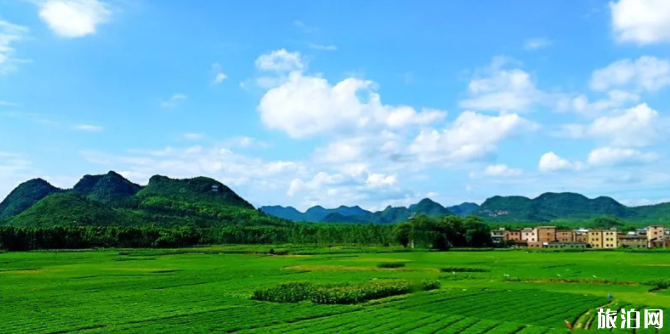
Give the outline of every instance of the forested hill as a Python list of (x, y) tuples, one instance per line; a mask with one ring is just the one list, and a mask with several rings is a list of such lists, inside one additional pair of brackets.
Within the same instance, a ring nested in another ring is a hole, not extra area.
[(59, 189), (40, 179), (32, 180), (19, 185), (7, 198), (0, 203), (0, 224), (11, 226), (42, 227), (68, 225), (121, 226), (153, 225), (167, 227), (189, 225), (199, 227), (208, 227), (224, 225), (265, 226), (286, 226), (290, 221), (265, 214), (256, 209), (227, 186), (211, 178), (201, 177), (189, 179), (172, 179), (165, 176), (153, 176), (144, 187), (131, 182), (116, 172), (110, 172), (102, 175), (86, 175), (71, 189)]
[[(533, 199), (521, 196), (493, 196), (480, 205), (473, 203), (466, 203), (449, 207), (445, 207), (429, 199), (425, 199), (416, 204), (405, 207), (388, 207), (381, 211), (371, 212), (355, 207), (364, 211), (364, 214), (346, 214), (352, 211), (347, 207), (342, 206), (336, 209), (325, 209), (321, 207), (313, 207), (303, 213), (291, 207), (274, 206), (260, 208), (266, 213), (294, 221), (325, 222), (370, 223), (389, 224), (405, 221), (413, 215), (424, 214), (431, 216), (437, 216), (451, 214), (464, 217), (470, 215), (479, 216), (490, 222), (505, 223), (541, 223), (559, 220), (586, 220), (604, 216), (610, 216), (633, 222), (666, 222), (670, 217), (670, 203), (639, 207), (628, 207), (609, 197), (599, 197), (591, 199), (577, 193), (545, 193)], [(316, 211), (320, 215), (313, 215)]]

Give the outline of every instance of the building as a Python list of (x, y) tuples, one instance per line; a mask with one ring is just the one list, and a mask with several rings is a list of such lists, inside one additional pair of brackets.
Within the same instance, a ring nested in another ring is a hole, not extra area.
[(527, 244), (529, 249), (530, 248), (534, 248), (538, 249), (543, 248), (545, 243), (541, 242), (534, 242), (530, 241)]
[(522, 241), (526, 241), (527, 243), (536, 242), (538, 241), (537, 232), (537, 230), (532, 228), (525, 228), (521, 230), (521, 239)]
[(556, 241), (556, 227), (554, 226), (539, 226), (535, 228), (538, 243), (539, 242), (552, 242)]
[(664, 227), (660, 225), (652, 225), (647, 227), (647, 239), (649, 247), (658, 247), (658, 245), (665, 245), (665, 240), (666, 238), (664, 232)]
[(588, 243), (588, 232), (579, 232), (575, 231), (574, 234), (574, 241), (577, 242)]
[(646, 236), (641, 236), (634, 232), (630, 232), (626, 234), (619, 233), (617, 237), (618, 239), (618, 243), (619, 247), (630, 248), (647, 248), (648, 242)]
[(501, 228), (497, 229), (491, 230), (491, 238), (493, 243), (496, 244), (501, 244), (504, 239), (505, 241), (505, 238), (506, 232), (504, 228)]
[(603, 248), (603, 231), (601, 230), (589, 230), (587, 233), (587, 242), (590, 246), (592, 248)]
[(616, 230), (617, 229), (612, 229), (608, 230), (602, 231), (602, 248), (610, 249), (613, 248), (617, 248), (618, 246), (618, 234)]
[(574, 231), (570, 230), (556, 230), (556, 240), (560, 243), (570, 243), (575, 242), (575, 235)]
[(521, 234), (521, 230), (507, 230), (505, 234), (505, 240), (510, 241), (520, 242), (522, 239)]

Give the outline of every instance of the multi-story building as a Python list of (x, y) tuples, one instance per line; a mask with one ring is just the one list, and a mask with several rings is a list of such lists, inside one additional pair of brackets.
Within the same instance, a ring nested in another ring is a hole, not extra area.
[(647, 248), (648, 242), (646, 236), (641, 236), (634, 232), (630, 232), (626, 234), (620, 233), (617, 235), (619, 247), (632, 248)]
[(505, 234), (505, 240), (509, 241), (513, 241), (518, 242), (522, 240), (521, 234), (521, 230), (507, 230)]
[(538, 240), (537, 234), (537, 230), (532, 228), (525, 228), (521, 230), (521, 240), (529, 243), (532, 242), (537, 242)]
[(504, 228), (501, 228), (497, 229), (491, 230), (491, 238), (493, 243), (496, 244), (500, 244), (505, 238), (506, 232)]
[(611, 248), (616, 248), (618, 247), (617, 238), (618, 240), (617, 234), (618, 236), (616, 229), (609, 229), (611, 230), (606, 230), (602, 231), (602, 247), (610, 249)]
[(595, 229), (596, 230), (589, 230), (587, 233), (587, 242), (591, 247), (592, 248), (603, 248), (603, 232), (604, 231)]
[(556, 227), (554, 226), (539, 226), (535, 228), (535, 230), (537, 237), (537, 241), (540, 242), (552, 242), (556, 241)]
[(648, 246), (651, 247), (656, 247), (656, 245), (660, 244), (664, 244), (665, 237), (664, 232), (664, 227), (660, 225), (652, 225), (647, 227), (647, 236)]
[(561, 243), (571, 243), (576, 241), (575, 239), (575, 235), (574, 231), (570, 230), (556, 230), (556, 241), (560, 242)]

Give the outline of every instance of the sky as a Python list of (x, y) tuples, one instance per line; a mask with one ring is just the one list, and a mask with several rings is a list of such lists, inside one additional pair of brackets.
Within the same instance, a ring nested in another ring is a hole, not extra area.
[(520, 195), (534, 197), (545, 192), (578, 192), (591, 197), (610, 196), (630, 206), (670, 201), (670, 0), (564, 1), (559, 0), (411, 1), (311, 1), (43, 0), (0, 0), (0, 199), (27, 179), (41, 177), (62, 188), (72, 187), (82, 175), (115, 171), (142, 185), (155, 173), (177, 178), (207, 176), (220, 180), (255, 205), (290, 205), (303, 210), (311, 206), (357, 205), (372, 210), (409, 205), (427, 197), (448, 206), (467, 201), (481, 202), (494, 195)]

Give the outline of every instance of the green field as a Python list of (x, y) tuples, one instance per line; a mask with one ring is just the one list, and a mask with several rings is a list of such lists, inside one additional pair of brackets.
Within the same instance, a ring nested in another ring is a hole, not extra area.
[[(1, 253), (0, 258), (0, 333), (362, 333), (514, 333), (525, 334), (566, 333), (565, 320), (573, 324), (576, 331), (595, 328), (595, 310), (603, 306), (611, 308), (664, 308), (666, 321), (670, 310), (670, 293), (663, 289), (657, 290), (649, 281), (670, 278), (670, 253), (642, 253), (589, 251), (580, 253), (503, 251), (406, 252), (391, 248), (313, 248), (287, 247), (288, 255), (266, 255), (268, 246), (220, 246), (200, 249)], [(256, 301), (249, 299), (255, 290), (274, 287), (284, 282), (306, 282), (336, 285), (383, 281), (388, 279), (413, 281), (425, 279), (440, 279), (441, 289), (417, 292), (348, 305), (323, 305), (310, 302), (282, 303)], [(380, 264), (391, 262), (406, 265), (380, 269)], [(636, 332), (643, 334), (657, 332), (643, 329)], [(618, 328), (613, 333), (632, 333)], [(608, 292), (615, 297), (609, 305)], [(669, 333), (664, 327), (659, 333)]]

